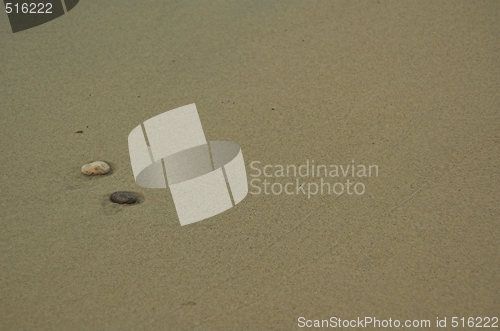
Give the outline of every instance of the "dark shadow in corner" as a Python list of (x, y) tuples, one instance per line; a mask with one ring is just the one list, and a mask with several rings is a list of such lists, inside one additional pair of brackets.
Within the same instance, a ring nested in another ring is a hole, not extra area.
[(48, 22), (65, 14), (65, 11), (62, 2), (63, 1), (65, 2), (66, 10), (68, 11), (74, 8), (79, 1), (79, 0), (41, 0), (38, 2), (29, 2), (26, 0), (4, 0), (5, 9), (8, 16), (13, 33), (19, 32), (24, 30), (29, 29)]

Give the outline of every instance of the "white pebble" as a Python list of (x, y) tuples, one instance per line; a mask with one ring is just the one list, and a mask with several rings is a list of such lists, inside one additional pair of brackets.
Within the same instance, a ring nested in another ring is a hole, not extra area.
[(86, 175), (102, 175), (107, 173), (111, 170), (108, 164), (102, 161), (94, 161), (94, 162), (87, 164), (83, 165), (81, 169), (81, 172)]

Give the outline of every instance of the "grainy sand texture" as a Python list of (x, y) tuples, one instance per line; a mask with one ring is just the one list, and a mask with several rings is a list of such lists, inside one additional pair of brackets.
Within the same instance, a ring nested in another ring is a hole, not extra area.
[[(304, 330), (316, 320), (338, 321), (369, 317), (400, 322), (429, 320), (432, 326), (419, 329), (436, 329), (436, 321), (446, 319), (446, 329), (452, 329), (452, 318), (500, 317), (500, 51), (500, 1), (149, 1), (81, 1), (68, 14), (36, 27), (13, 34), (6, 13), (0, 14), (1, 71), (0, 330)], [(143, 189), (134, 182), (127, 142), (129, 131), (152, 116), (196, 102), (206, 139), (234, 141), (242, 148), (251, 192), (242, 202), (224, 213), (187, 226), (180, 226), (170, 189)], [(276, 177), (277, 165), (302, 165), (339, 165), (339, 176)], [(323, 183), (358, 183), (358, 193), (304, 195), (299, 187), (313, 189)], [(81, 173), (81, 166), (94, 161), (106, 161), (112, 169), (107, 175), (87, 177)], [(378, 172), (368, 176), (343, 176), (340, 166), (377, 165)], [(140, 202), (129, 206), (114, 204), (108, 198), (115, 191), (136, 192)], [(288, 194), (275, 192), (289, 183)]]

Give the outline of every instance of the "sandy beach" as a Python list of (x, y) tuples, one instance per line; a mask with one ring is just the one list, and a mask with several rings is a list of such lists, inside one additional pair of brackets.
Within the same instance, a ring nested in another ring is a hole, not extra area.
[[(500, 53), (499, 1), (149, 1), (132, 2), (110, 1), (81, 1), (69, 12), (44, 24), (13, 34), (6, 12), (0, 16), (1, 102), (0, 330), (304, 330), (326, 319), (330, 328), (339, 321), (370, 317), (383, 321), (421, 323), (413, 329), (435, 329), (446, 318), (443, 329), (467, 329), (468, 318), (500, 318)], [(146, 189), (134, 183), (127, 138), (133, 128), (160, 113), (195, 102), (207, 140), (228, 140), (241, 145), (250, 191), (244, 200), (222, 214), (181, 227), (170, 189)], [(103, 176), (84, 176), (80, 170), (83, 164), (98, 160), (108, 162), (113, 171)], [(122, 190), (138, 193), (141, 203), (121, 206), (108, 200), (111, 193)], [(282, 167), (315, 163), (315, 174), (276, 173)], [(309, 191), (327, 186), (344, 189), (342, 194)], [(371, 175), (363, 176), (358, 165), (373, 166)], [(359, 185), (348, 194), (346, 180)]]

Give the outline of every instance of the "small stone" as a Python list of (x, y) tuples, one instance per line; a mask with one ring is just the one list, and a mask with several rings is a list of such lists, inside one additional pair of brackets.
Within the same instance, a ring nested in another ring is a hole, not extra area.
[(111, 194), (110, 199), (112, 202), (120, 204), (132, 204), (136, 203), (138, 199), (136, 195), (135, 194), (131, 192), (122, 191), (118, 191)]
[(110, 168), (108, 164), (102, 161), (96, 161), (91, 163), (83, 165), (81, 169), (81, 172), (86, 175), (90, 176), (91, 175), (103, 175), (109, 172)]

